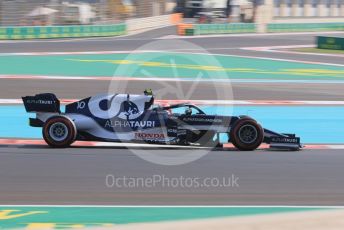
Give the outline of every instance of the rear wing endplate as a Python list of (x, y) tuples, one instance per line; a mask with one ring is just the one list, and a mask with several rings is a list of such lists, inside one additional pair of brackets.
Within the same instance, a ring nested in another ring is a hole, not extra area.
[(60, 102), (54, 94), (50, 93), (44, 93), (42, 94), (37, 94), (34, 96), (28, 96), (22, 97), (23, 102), (26, 110), (28, 112), (43, 112), (60, 113)]

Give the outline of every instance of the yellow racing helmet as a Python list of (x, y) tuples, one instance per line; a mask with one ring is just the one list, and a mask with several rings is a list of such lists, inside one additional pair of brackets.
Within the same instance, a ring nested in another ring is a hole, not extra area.
[(145, 89), (144, 91), (144, 95), (151, 96), (153, 96), (153, 92), (152, 89)]

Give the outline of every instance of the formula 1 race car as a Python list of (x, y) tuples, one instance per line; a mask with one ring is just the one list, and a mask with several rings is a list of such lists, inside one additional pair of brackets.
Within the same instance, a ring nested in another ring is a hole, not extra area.
[(271, 147), (289, 150), (299, 150), (302, 146), (299, 138), (292, 134), (281, 134), (262, 128), (258, 122), (247, 116), (233, 116), (207, 115), (199, 108), (192, 104), (179, 104), (164, 106), (154, 105), (154, 98), (151, 92), (146, 91), (143, 95), (122, 94), (104, 95), (98, 95), (65, 105), (65, 112), (60, 111), (60, 102), (54, 94), (47, 93), (28, 96), (22, 98), (27, 112), (36, 112), (36, 118), (29, 118), (30, 126), (43, 128), (43, 138), (49, 146), (59, 148), (69, 147), (74, 141), (86, 141), (131, 142), (177, 145), (188, 145), (222, 147), (220, 135), (228, 137), (227, 140), (240, 150), (247, 151), (254, 150), (264, 143), (270, 144)]

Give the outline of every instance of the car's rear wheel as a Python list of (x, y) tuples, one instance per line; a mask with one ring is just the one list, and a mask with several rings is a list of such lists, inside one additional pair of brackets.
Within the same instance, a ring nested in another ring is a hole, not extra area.
[(242, 151), (251, 151), (256, 149), (260, 146), (263, 141), (264, 137), (264, 131), (262, 127), (254, 120), (250, 118), (242, 118), (235, 122), (235, 123), (231, 129), (230, 136), (230, 140), (235, 147)]
[(75, 141), (77, 132), (74, 122), (68, 118), (63, 116), (54, 116), (56, 117), (49, 118), (45, 123), (43, 127), (43, 137), (47, 144), (52, 147), (59, 148), (64, 148), (69, 146)]

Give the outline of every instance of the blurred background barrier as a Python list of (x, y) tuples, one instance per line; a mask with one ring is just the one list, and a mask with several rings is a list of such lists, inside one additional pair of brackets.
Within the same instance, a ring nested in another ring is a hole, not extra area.
[(182, 23), (178, 25), (177, 30), (178, 35), (184, 35), (188, 36), (197, 35), (220, 34), (242, 33), (253, 33), (257, 32), (257, 29), (256, 24), (252, 23), (242, 23), (210, 24), (184, 24)]
[(126, 24), (118, 24), (116, 25), (96, 25), (82, 26), (78, 25), (74, 26), (40, 26), (22, 27), (18, 26), (12, 27), (0, 27), (0, 39), (25, 39), (48, 38), (65, 38), (78, 37), (111, 36), (115, 36), (122, 35), (126, 34)]
[[(344, 31), (344, 22), (336, 22), (334, 23), (270, 23), (266, 24), (258, 23), (238, 23), (216, 24), (179, 24), (177, 29), (178, 35), (196, 35), (219, 34), (244, 33), (266, 32), (271, 33), (294, 32), (310, 32), (333, 31)], [(259, 32), (259, 26), (264, 27)]]
[(340, 50), (344, 50), (344, 37), (332, 37), (322, 36), (318, 36), (317, 39), (317, 48), (322, 49)]
[(344, 22), (340, 22), (336, 23), (271, 23), (267, 24), (267, 32), (308, 32), (312, 31), (316, 32), (327, 31), (344, 31)]
[(170, 14), (155, 16), (150, 17), (140, 18), (127, 19), (126, 21), (128, 32), (129, 34), (144, 31), (148, 29), (161, 27), (175, 25), (182, 21), (182, 15), (178, 13), (174, 13), (176, 14)]
[(194, 34), (197, 35), (218, 34), (240, 33), (252, 33), (256, 32), (256, 25), (253, 23), (229, 23), (227, 24), (198, 24), (194, 25)]
[(185, 23), (181, 23), (177, 25), (177, 34), (182, 36), (185, 35), (194, 35), (194, 28), (193, 30), (194, 25), (192, 24)]

